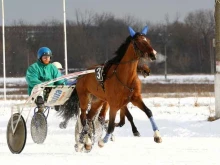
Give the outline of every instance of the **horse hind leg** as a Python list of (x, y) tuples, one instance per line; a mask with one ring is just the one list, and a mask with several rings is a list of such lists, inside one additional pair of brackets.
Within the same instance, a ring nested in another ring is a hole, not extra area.
[(129, 111), (127, 107), (128, 106), (125, 106), (121, 108), (120, 111), (120, 119), (119, 123), (115, 123), (115, 126), (118, 127), (122, 127), (125, 123), (125, 116), (126, 116), (131, 125), (133, 134), (135, 136), (140, 137), (140, 134), (135, 125), (133, 121), (133, 117)]
[(94, 130), (94, 122), (93, 124), (96, 115), (100, 106), (102, 105), (103, 101), (98, 99), (98, 100), (91, 102), (91, 107), (87, 114), (85, 110), (81, 110), (81, 114), (80, 117), (82, 126), (82, 130), (80, 134), (79, 141), (79, 143), (84, 144), (85, 153), (86, 152), (90, 152), (94, 143), (95, 139), (94, 138), (95, 135)]
[(61, 122), (60, 121), (59, 127), (62, 129), (66, 129), (68, 124), (68, 121), (70, 120), (65, 120)]
[(91, 149), (91, 144), (90, 140), (88, 136), (89, 128), (87, 116), (87, 112), (89, 100), (89, 96), (87, 92), (87, 94), (82, 93), (82, 91), (78, 92), (78, 90), (77, 89), (78, 95), (82, 97), (79, 97), (80, 104), (80, 108), (81, 112), (80, 116), (77, 122), (79, 127), (78, 132), (75, 132), (78, 134), (76, 140), (76, 146), (79, 151), (81, 151), (83, 147), (88, 153)]
[(85, 140), (85, 145), (84, 146), (86, 150), (86, 152), (90, 152), (92, 149), (92, 145), (93, 143), (90, 136), (87, 134), (86, 133)]
[(74, 145), (76, 153), (77, 152), (82, 152), (84, 148), (83, 137), (81, 136), (82, 134), (82, 132), (79, 132), (83, 129), (80, 118), (78, 118), (78, 119), (75, 126), (75, 145)]
[(130, 123), (132, 128), (133, 135), (139, 137), (140, 137), (140, 134), (135, 125), (133, 121), (133, 117), (129, 111), (126, 105), (125, 107), (125, 115)]
[[(95, 101), (92, 101), (91, 106), (91, 108), (87, 116), (90, 130), (90, 137), (92, 140), (93, 145), (95, 141), (100, 141), (101, 138), (103, 133), (103, 129), (105, 129), (105, 120), (106, 112), (107, 112), (109, 108), (109, 104), (106, 102), (97, 98)], [(100, 111), (99, 112), (100, 107), (102, 107)], [(102, 147), (101, 145), (98, 146)], [(110, 136), (113, 137), (113, 136), (114, 135)], [(111, 139), (113, 139), (112, 137)]]
[(76, 143), (74, 147), (75, 147), (76, 152), (85, 152), (87, 153), (91, 151), (92, 149), (92, 143), (91, 139), (90, 132), (89, 124), (88, 124), (85, 126), (82, 125), (80, 118), (77, 121), (75, 128), (75, 143)]

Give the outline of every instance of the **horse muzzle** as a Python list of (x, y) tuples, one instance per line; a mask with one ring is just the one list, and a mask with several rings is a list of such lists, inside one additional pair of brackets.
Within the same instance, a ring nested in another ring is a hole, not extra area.
[(154, 49), (153, 52), (149, 54), (149, 58), (153, 61), (156, 60), (156, 55), (157, 53)]
[(151, 53), (152, 54), (149, 54), (150, 61), (151, 60), (153, 61), (157, 59), (156, 58), (155, 54)]

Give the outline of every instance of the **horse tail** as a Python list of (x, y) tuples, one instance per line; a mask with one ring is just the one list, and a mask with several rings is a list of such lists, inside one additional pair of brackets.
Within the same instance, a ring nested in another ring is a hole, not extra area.
[(79, 100), (78, 96), (77, 91), (75, 88), (71, 95), (69, 99), (62, 105), (61, 106), (58, 112), (59, 116), (61, 116), (65, 121), (69, 121), (71, 118), (75, 117), (77, 118), (79, 114)]

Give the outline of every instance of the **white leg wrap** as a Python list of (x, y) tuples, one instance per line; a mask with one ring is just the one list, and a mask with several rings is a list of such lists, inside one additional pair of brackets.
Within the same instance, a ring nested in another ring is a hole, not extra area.
[(158, 130), (157, 129), (154, 133), (154, 137), (161, 137), (161, 136)]
[(85, 140), (86, 145), (92, 145), (92, 142), (88, 135), (86, 135)]
[(101, 138), (98, 142), (98, 146), (100, 147), (104, 147), (105, 144)]
[(84, 145), (85, 144), (79, 143), (78, 144), (78, 152), (82, 152)]

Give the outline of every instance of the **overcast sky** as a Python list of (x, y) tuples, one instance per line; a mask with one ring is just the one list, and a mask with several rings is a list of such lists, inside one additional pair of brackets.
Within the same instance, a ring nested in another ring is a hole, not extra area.
[[(176, 18), (177, 12), (180, 17), (180, 20), (183, 20), (187, 13), (197, 10), (202, 9), (212, 9), (214, 12), (214, 6), (215, 0), (66, 0), (66, 16), (68, 20), (75, 20), (75, 13), (76, 9), (82, 12), (87, 11), (85, 10), (96, 12), (98, 13), (109, 12), (115, 15), (116, 18), (121, 18), (126, 15), (130, 15), (140, 20), (145, 21), (149, 20), (155, 22), (155, 23), (159, 22), (164, 21), (165, 15), (168, 14), (171, 21)], [(36, 24), (42, 21), (54, 19), (62, 21), (63, 19), (63, 0), (4, 0), (5, 20), (6, 25), (10, 24), (16, 20), (23, 20), (26, 22)]]

